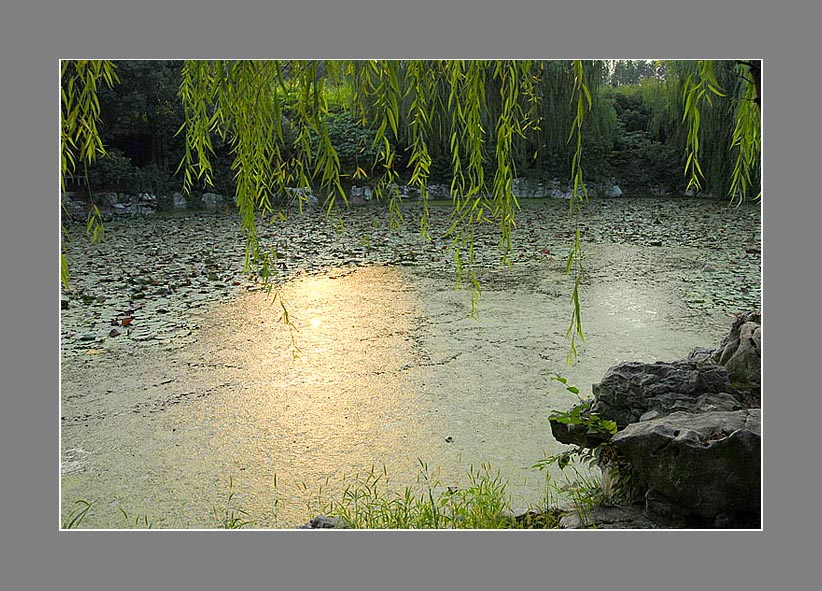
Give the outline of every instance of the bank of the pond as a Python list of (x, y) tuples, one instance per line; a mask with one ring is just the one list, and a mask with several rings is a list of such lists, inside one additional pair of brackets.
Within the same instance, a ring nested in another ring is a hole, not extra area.
[(318, 497), (339, 494), (346, 478), (383, 464), (397, 487), (415, 483), (420, 459), (439, 475), (442, 486), (463, 487), (467, 467), (489, 462), (508, 482), (515, 508), (543, 502), (541, 474), (529, 467), (545, 455), (565, 448), (552, 439), (546, 415), (568, 406), (567, 392), (548, 381), (548, 374), (559, 371), (586, 393), (611, 365), (624, 360), (672, 360), (686, 355), (694, 346), (711, 346), (727, 329), (730, 314), (759, 305), (759, 210), (753, 206), (735, 210), (713, 201), (591, 200), (582, 219), (586, 271), (582, 302), (586, 337), (578, 363), (567, 368), (565, 332), (570, 318), (570, 279), (561, 272), (571, 239), (565, 202), (523, 202), (511, 268), (499, 267), (493, 226), (477, 234), (481, 295), (478, 320), (470, 318), (470, 292), (456, 290), (448, 240), (438, 237), (446, 225), (446, 209), (432, 209), (432, 242), (417, 238), (418, 209), (405, 208), (406, 225), (398, 232), (388, 229), (386, 213), (376, 208), (352, 210), (327, 217), (311, 214), (260, 227), (262, 240), (280, 253), (283, 299), (297, 332), (280, 322), (283, 310), (242, 273), (243, 240), (237, 218), (211, 215), (158, 217), (111, 223), (108, 244), (93, 247), (75, 235), (69, 245), (74, 288), (62, 313), (61, 348), (62, 501), (65, 516), (77, 498), (96, 502), (83, 525), (90, 527), (124, 527), (120, 506), (130, 515), (147, 515), (156, 527), (213, 527), (227, 498), (230, 477), (234, 500), (255, 516), (257, 528), (301, 525), (318, 509)]

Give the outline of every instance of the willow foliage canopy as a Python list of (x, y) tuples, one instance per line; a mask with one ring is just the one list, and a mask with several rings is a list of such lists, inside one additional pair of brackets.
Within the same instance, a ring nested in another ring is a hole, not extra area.
[[(291, 187), (311, 187), (324, 194), (329, 212), (337, 200), (347, 201), (339, 158), (328, 132), (329, 92), (343, 93), (361, 124), (375, 129), (376, 197), (387, 202), (391, 225), (402, 223), (398, 185), (398, 143), (408, 146), (409, 184), (420, 189), (423, 211), (420, 234), (428, 238), (428, 180), (431, 174), (432, 150), (448, 146), (453, 209), (451, 230), (458, 277), (474, 284), (474, 304), (480, 287), (473, 269), (473, 230), (478, 224), (493, 223), (499, 227), (501, 261), (508, 262), (518, 203), (513, 191), (518, 151), (528, 144), (567, 153), (571, 186), (570, 215), (574, 224), (587, 193), (583, 172), (586, 126), (591, 124), (606, 63), (602, 61), (186, 61), (183, 67), (179, 94), (186, 118), (178, 133), (185, 135), (185, 156), (180, 164), (185, 190), (211, 182), (215, 152), (213, 141), (217, 136), (230, 144), (240, 213), (247, 241), (246, 270), (270, 264), (269, 256), (257, 240), (256, 213), (272, 211), (272, 198)], [(736, 126), (722, 149), (731, 151), (734, 162), (730, 175), (730, 198), (740, 201), (755, 185), (760, 151), (760, 62), (732, 62), (733, 84), (726, 87), (717, 79), (716, 62), (704, 60), (669, 64), (669, 103), (680, 110), (676, 115), (687, 136), (684, 172), (692, 188), (699, 189), (704, 175), (700, 156), (705, 150), (704, 106), (712, 101), (728, 99)], [(114, 62), (91, 60), (62, 62), (61, 172), (64, 179), (105, 152), (96, 124), (100, 112), (97, 91), (101, 84), (114, 85), (117, 81)], [(576, 354), (575, 337), (583, 338), (579, 308), (580, 234), (578, 230), (567, 260), (567, 271), (574, 274), (573, 309), (569, 330), (572, 355)], [(88, 229), (96, 240), (102, 236), (99, 212), (93, 209)], [(62, 281), (68, 286), (68, 267), (62, 257)], [(369, 174), (358, 166), (353, 178)]]

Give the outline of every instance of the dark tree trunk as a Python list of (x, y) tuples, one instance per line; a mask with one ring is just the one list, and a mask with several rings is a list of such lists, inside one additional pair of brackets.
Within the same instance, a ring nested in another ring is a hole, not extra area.
[(746, 61), (737, 62), (748, 67), (755, 86), (756, 94), (754, 101), (761, 110), (761, 60), (748, 60)]

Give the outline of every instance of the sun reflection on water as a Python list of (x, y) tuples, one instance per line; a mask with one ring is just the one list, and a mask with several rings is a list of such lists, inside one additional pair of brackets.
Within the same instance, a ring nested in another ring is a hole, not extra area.
[[(421, 314), (416, 297), (397, 270), (383, 267), (369, 267), (350, 272), (298, 278), (283, 285), (282, 292), (291, 319), (297, 327), (295, 341), (300, 353), (292, 357), (287, 326), (268, 312), (271, 297), (258, 293), (247, 294), (230, 308), (234, 321), (256, 317), (260, 321), (256, 329), (217, 336), (222, 364), (243, 366), (243, 388), (218, 409), (219, 452), (231, 457), (229, 463), (243, 464), (245, 478), (255, 475), (260, 482), (272, 480), (271, 471), (277, 474), (280, 495), (304, 498), (304, 494), (289, 488), (296, 483), (305, 483), (311, 491), (328, 486), (327, 482), (386, 464), (394, 475), (416, 475), (417, 458), (434, 456), (429, 429), (420, 427), (431, 420), (420, 401), (415, 373), (416, 354), (408, 330), (409, 323)], [(299, 517), (306, 516), (302, 505)]]

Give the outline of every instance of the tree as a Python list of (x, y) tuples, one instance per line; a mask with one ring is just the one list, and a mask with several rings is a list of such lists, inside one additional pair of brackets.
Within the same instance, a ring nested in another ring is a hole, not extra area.
[(652, 61), (648, 60), (615, 60), (612, 65), (612, 70), (609, 79), (611, 86), (636, 85), (644, 78), (651, 77), (658, 77), (662, 72), (662, 67), (656, 67)]
[[(523, 150), (547, 147), (567, 151), (572, 188), (570, 214), (575, 225), (587, 191), (583, 173), (586, 155), (585, 130), (596, 113), (600, 83), (605, 77), (604, 63), (577, 60), (566, 62), (512, 61), (409, 61), (324, 62), (310, 61), (185, 61), (179, 93), (183, 108), (184, 155), (181, 165), (186, 191), (198, 183), (212, 183), (215, 141), (226, 141), (231, 148), (239, 208), (247, 240), (246, 269), (271, 264), (257, 239), (255, 215), (272, 208), (272, 197), (287, 186), (318, 186), (325, 194), (329, 211), (339, 197), (346, 202), (339, 154), (330, 140), (328, 88), (344, 86), (350, 93), (350, 105), (360, 122), (374, 127), (378, 198), (387, 200), (391, 224), (402, 222), (396, 185), (402, 146), (411, 172), (410, 183), (420, 189), (423, 206), (421, 234), (427, 236), (427, 183), (431, 174), (432, 150), (450, 153), (451, 190), (454, 206), (451, 230), (458, 273), (475, 286), (475, 303), (479, 285), (473, 267), (473, 230), (478, 224), (492, 222), (499, 226), (501, 262), (508, 262), (518, 203), (511, 188)], [(733, 99), (735, 126), (729, 148), (737, 155), (731, 178), (732, 198), (743, 199), (754, 182), (760, 147), (758, 62), (738, 62), (734, 67), (741, 81), (734, 96), (726, 94), (716, 76), (713, 60), (691, 62), (667, 74), (681, 81), (689, 186), (699, 188), (704, 177), (701, 164), (702, 114), (714, 98)], [(63, 64), (63, 94), (62, 173), (70, 175), (78, 158), (87, 164), (104, 151), (96, 124), (100, 114), (96, 96), (100, 79), (112, 86), (115, 79), (113, 62), (75, 62)], [(578, 295), (581, 247), (579, 230), (567, 259), (567, 270), (576, 278), (572, 296), (573, 310), (568, 332), (574, 356), (576, 337), (583, 338)]]
[(178, 61), (117, 61), (112, 63), (119, 75), (120, 82), (112, 87), (103, 86), (98, 93), (101, 104), (100, 131), (103, 142), (107, 147), (120, 149), (139, 167), (150, 165), (167, 172), (176, 168), (182, 154), (182, 142), (178, 140), (169, 142), (167, 138), (172, 138), (183, 122), (183, 110), (177, 95), (179, 84), (179, 72), (183, 63)]

